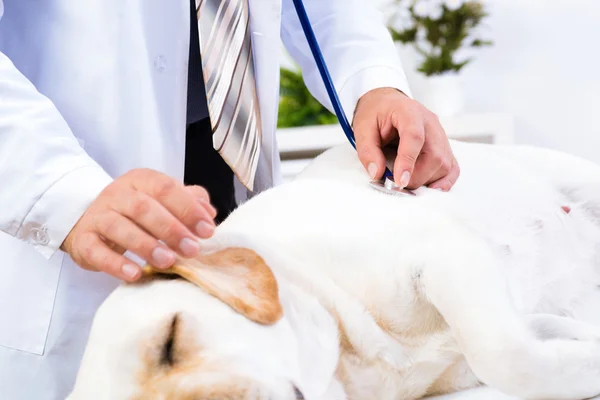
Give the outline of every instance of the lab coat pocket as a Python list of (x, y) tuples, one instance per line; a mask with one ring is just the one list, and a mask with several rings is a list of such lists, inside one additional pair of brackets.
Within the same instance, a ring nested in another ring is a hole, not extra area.
[(2, 255), (0, 263), (0, 346), (38, 355), (44, 355), (45, 344), (50, 325), (64, 254), (59, 251), (54, 256), (47, 260), (34, 250), (30, 244), (19, 241), (8, 235), (0, 232), (0, 254)]

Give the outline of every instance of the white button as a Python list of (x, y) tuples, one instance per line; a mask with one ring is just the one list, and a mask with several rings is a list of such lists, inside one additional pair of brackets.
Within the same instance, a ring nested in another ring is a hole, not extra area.
[(47, 232), (47, 226), (43, 225), (36, 222), (28, 222), (22, 226), (20, 232), (16, 235), (20, 239), (26, 241), (29, 243), (34, 242), (42, 245), (46, 245), (50, 242), (50, 238)]
[(167, 61), (165, 57), (161, 55), (158, 55), (154, 60), (154, 68), (159, 72), (163, 72), (166, 70), (167, 66)]
[(32, 228), (30, 232), (30, 235), (33, 240), (37, 243), (42, 245), (46, 245), (50, 242), (49, 237), (46, 231), (46, 227), (42, 226), (41, 228)]
[(45, 231), (45, 230), (34, 228), (31, 233), (33, 238), (37, 243), (42, 245), (46, 245), (49, 243), (49, 239), (48, 235)]

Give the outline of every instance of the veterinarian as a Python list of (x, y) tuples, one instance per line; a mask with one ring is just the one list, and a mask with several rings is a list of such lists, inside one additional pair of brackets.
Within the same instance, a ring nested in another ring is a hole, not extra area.
[[(0, 399), (63, 399), (71, 388), (96, 307), (121, 280), (132, 281), (140, 277), (140, 268), (130, 259), (148, 260), (160, 268), (173, 264), (175, 253), (192, 257), (198, 250), (197, 237), (209, 237), (215, 227), (239, 202), (280, 182), (275, 132), (277, 116), (280, 37), (302, 69), (308, 87), (321, 103), (330, 106), (290, 0), (203, 0), (199, 8), (188, 0), (142, 1), (0, 0), (0, 113), (0, 252), (2, 256), (0, 288)], [(304, 0), (346, 111), (356, 130), (359, 157), (370, 176), (380, 177), (385, 169), (381, 146), (401, 137), (394, 173), (401, 186), (417, 187), (425, 184), (448, 191), (460, 174), (443, 130), (433, 114), (412, 99), (398, 56), (380, 15), (366, 0)]]

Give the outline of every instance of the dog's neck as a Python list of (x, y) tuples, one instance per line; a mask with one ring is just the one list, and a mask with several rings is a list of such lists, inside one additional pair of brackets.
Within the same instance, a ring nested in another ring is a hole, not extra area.
[(319, 274), (315, 275), (301, 265), (297, 265), (298, 261), (279, 246), (276, 237), (272, 236), (265, 237), (233, 228), (223, 230), (221, 226), (213, 237), (203, 243), (204, 250), (210, 252), (229, 247), (243, 247), (252, 249), (262, 256), (271, 269), (278, 283), (279, 297), (284, 313), (284, 323), (289, 323), (296, 336), (301, 380), (308, 386), (301, 388), (307, 398), (314, 399), (344, 398), (342, 386), (335, 378), (340, 356), (340, 338), (338, 326), (343, 322), (334, 317), (323, 304), (319, 296), (324, 290), (306, 290), (314, 287), (315, 279), (320, 280)]

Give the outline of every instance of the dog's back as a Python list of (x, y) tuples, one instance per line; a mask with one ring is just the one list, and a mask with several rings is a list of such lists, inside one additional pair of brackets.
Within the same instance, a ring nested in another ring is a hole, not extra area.
[[(477, 380), (468, 367), (443, 318), (422, 292), (420, 277), (432, 263), (444, 264), (448, 243), (457, 243), (456, 252), (467, 246), (485, 246), (501, 268), (499, 272), (508, 284), (507, 294), (520, 314), (547, 313), (587, 319), (600, 309), (600, 303), (581, 304), (595, 295), (599, 276), (592, 266), (593, 252), (600, 242), (600, 232), (585, 204), (591, 200), (569, 197), (573, 186), (581, 188), (584, 183), (600, 188), (598, 168), (582, 161), (580, 170), (570, 171), (581, 181), (570, 186), (566, 176), (552, 172), (563, 158), (580, 163), (578, 159), (537, 149), (509, 149), (480, 145), (454, 143), (454, 150), (464, 172), (450, 194), (424, 188), (418, 189), (416, 197), (401, 197), (386, 195), (368, 188), (366, 174), (349, 145), (334, 149), (319, 158), (293, 183), (276, 188), (256, 198), (232, 214), (216, 233), (222, 245), (233, 238), (252, 238), (248, 244), (269, 253), (285, 254), (286, 262), (274, 261), (280, 277), (296, 282), (319, 299), (340, 322), (343, 354), (338, 372), (354, 398), (372, 398), (375, 387), (383, 398), (415, 398), (428, 393), (445, 392), (475, 385)], [(402, 360), (408, 347), (413, 365), (389, 368)], [(386, 351), (380, 364), (372, 362)]]
[[(552, 281), (560, 281), (562, 285), (572, 279), (581, 280), (575, 273), (579, 267), (589, 272), (590, 255), (600, 244), (599, 216), (600, 208), (595, 209), (595, 202), (600, 203), (600, 167), (566, 155), (530, 148), (497, 148), (493, 146), (452, 143), (462, 168), (461, 177), (451, 192), (445, 193), (425, 188), (417, 189), (417, 197), (385, 195), (369, 188), (367, 175), (350, 147), (344, 145), (329, 151), (314, 162), (293, 183), (272, 189), (235, 211), (219, 229), (217, 235), (223, 238), (261, 238), (257, 242), (278, 246), (276, 250), (309, 265), (320, 275), (324, 275), (368, 304), (375, 295), (367, 286), (376, 285), (375, 293), (381, 294), (390, 271), (420, 263), (424, 255), (435, 251), (437, 245), (459, 232), (482, 239), (495, 251), (514, 289), (514, 296), (522, 312), (530, 312), (538, 306), (544, 294), (543, 289)], [(565, 170), (562, 181), (554, 169)], [(387, 261), (387, 265), (373, 265), (374, 260)]]

